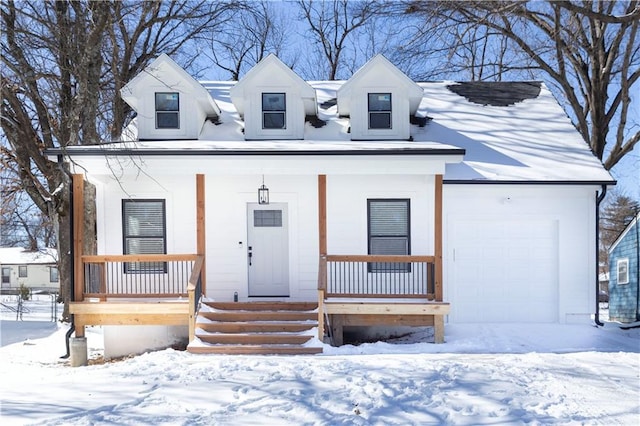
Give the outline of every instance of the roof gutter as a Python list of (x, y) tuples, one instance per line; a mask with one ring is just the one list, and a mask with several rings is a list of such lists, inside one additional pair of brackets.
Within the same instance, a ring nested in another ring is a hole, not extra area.
[(636, 209), (635, 223), (636, 233), (636, 242), (635, 246), (636, 250), (636, 287), (636, 321), (640, 321), (640, 218), (638, 210)]
[(607, 188), (605, 184), (601, 186), (602, 190), (596, 199), (595, 220), (595, 268), (596, 272), (595, 277), (595, 318), (594, 318), (596, 326), (604, 326), (604, 323), (600, 321), (599, 314), (599, 267), (599, 233), (600, 205), (607, 193)]

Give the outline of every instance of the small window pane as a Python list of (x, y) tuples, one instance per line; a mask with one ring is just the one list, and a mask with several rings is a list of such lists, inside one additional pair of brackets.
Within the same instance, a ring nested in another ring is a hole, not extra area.
[(391, 111), (391, 93), (370, 93), (369, 96), (369, 111)]
[(263, 123), (265, 129), (285, 129), (285, 113), (263, 113)]
[(157, 128), (162, 129), (174, 129), (179, 128), (179, 113), (169, 112), (158, 112), (156, 115)]
[(57, 267), (51, 267), (50, 270), (50, 282), (59, 282), (58, 269)]
[(391, 113), (370, 113), (369, 116), (370, 119), (369, 124), (369, 128), (374, 129), (387, 129), (391, 128)]
[(179, 93), (155, 93), (155, 99), (156, 111), (179, 111)]
[(282, 227), (282, 210), (254, 210), (254, 227)]
[(262, 93), (262, 107), (263, 111), (286, 111), (285, 104), (285, 93)]
[(406, 255), (408, 252), (408, 237), (371, 237), (371, 254), (392, 255)]
[(10, 283), (10, 268), (6, 267), (3, 267), (2, 270), (2, 283), (5, 284)]
[(23, 265), (19, 266), (19, 277), (27, 277), (27, 267), (26, 265)]

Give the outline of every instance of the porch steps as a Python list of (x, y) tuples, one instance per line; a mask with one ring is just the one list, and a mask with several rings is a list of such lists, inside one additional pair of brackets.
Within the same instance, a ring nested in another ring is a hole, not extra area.
[(311, 354), (321, 353), (323, 348), (303, 346), (314, 337), (310, 330), (317, 326), (317, 304), (309, 302), (203, 302), (196, 324), (196, 336), (200, 341), (196, 344), (190, 344), (187, 349), (190, 353), (235, 354)]

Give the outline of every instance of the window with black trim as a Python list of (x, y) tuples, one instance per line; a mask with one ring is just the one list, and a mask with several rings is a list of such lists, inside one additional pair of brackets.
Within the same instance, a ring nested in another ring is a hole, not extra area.
[[(369, 199), (367, 203), (368, 231), (368, 254), (373, 255), (410, 255), (410, 199)], [(410, 263), (395, 263), (391, 264), (374, 262), (369, 264), (369, 272), (410, 272)]]
[(157, 92), (155, 95), (156, 129), (180, 129), (179, 110), (179, 93), (175, 92)]
[(392, 129), (392, 124), (391, 116), (392, 110), (391, 93), (368, 93), (368, 109), (369, 129)]
[(57, 282), (59, 281), (59, 277), (58, 268), (56, 267), (50, 267), (49, 271), (50, 273), (50, 282)]
[(6, 284), (10, 283), (10, 279), (11, 269), (8, 267), (3, 267), (1, 270), (2, 280), (2, 284)]
[(262, 113), (263, 129), (286, 129), (286, 97), (285, 93), (262, 93)]
[(27, 265), (19, 265), (18, 270), (18, 276), (23, 278), (28, 276), (28, 274)]
[[(166, 254), (166, 221), (165, 200), (159, 199), (139, 200), (122, 200), (123, 230), (123, 254)], [(125, 266), (125, 273), (166, 272), (166, 262), (127, 262)]]

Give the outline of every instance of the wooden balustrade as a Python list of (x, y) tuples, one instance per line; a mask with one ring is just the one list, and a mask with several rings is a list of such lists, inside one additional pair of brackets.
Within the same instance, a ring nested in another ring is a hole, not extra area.
[(204, 265), (204, 256), (198, 256), (198, 257), (194, 264), (187, 288), (189, 301), (189, 342), (193, 341), (195, 337), (195, 326), (200, 304), (200, 300), (202, 296), (202, 273)]
[(204, 257), (193, 254), (149, 254), (147, 255), (102, 255), (82, 256), (84, 278), (83, 299), (90, 298), (98, 298), (102, 300), (108, 298), (187, 297), (187, 287), (197, 261)]
[(327, 255), (320, 258), (318, 289), (323, 291), (326, 297), (355, 297), (359, 298), (384, 297), (420, 298), (435, 299), (435, 256), (427, 256), (355, 255)]

